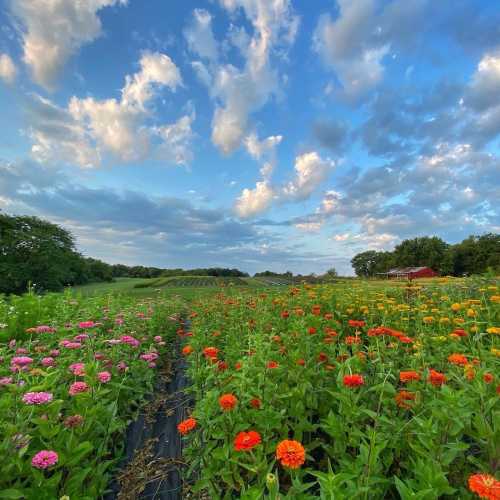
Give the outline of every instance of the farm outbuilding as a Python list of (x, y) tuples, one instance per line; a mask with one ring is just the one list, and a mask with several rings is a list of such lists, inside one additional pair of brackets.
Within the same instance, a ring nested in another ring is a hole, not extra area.
[(423, 266), (418, 267), (414, 267), (398, 268), (392, 269), (385, 273), (378, 273), (385, 276), (390, 279), (398, 278), (403, 279), (408, 279), (421, 278), (432, 277), (437, 276), (437, 273), (429, 267)]

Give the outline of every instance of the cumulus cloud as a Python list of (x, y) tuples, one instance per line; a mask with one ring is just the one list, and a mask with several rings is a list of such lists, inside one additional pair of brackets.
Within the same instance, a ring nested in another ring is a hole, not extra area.
[(266, 211), (270, 207), (275, 196), (274, 191), (267, 180), (257, 182), (255, 188), (251, 189), (245, 188), (237, 199), (235, 205), (235, 212), (242, 218), (248, 218), (253, 217)]
[(17, 69), (14, 63), (11, 58), (8, 54), (2, 53), (4, 54), (0, 54), (0, 79), (5, 81), (8, 84), (13, 84), (16, 78), (17, 73)]
[(245, 30), (230, 28), (229, 40), (238, 47), (244, 59), (243, 67), (239, 68), (232, 64), (214, 63), (216, 42), (207, 44), (213, 48), (207, 51), (200, 47), (203, 40), (214, 40), (209, 14), (195, 9), (192, 22), (184, 32), (193, 53), (211, 62), (207, 66), (198, 60), (192, 63), (199, 79), (209, 87), (209, 92), (215, 103), (215, 109), (212, 121), (212, 142), (225, 154), (230, 154), (240, 147), (248, 133), (250, 115), (262, 107), (274, 95), (279, 93), (279, 74), (270, 61), (280, 47), (288, 47), (294, 40), (298, 25), (298, 19), (293, 13), (289, 0), (221, 0), (221, 4), (230, 14), (236, 16), (241, 10), (253, 27), (253, 36), (247, 35)]
[(297, 156), (295, 160), (295, 178), (283, 187), (282, 193), (284, 198), (290, 200), (302, 200), (308, 198), (317, 187), (323, 182), (334, 167), (334, 163), (330, 160), (326, 159), (322, 159), (318, 153), (313, 151)]
[(496, 106), (500, 101), (500, 49), (494, 53), (487, 53), (481, 58), (476, 71), (473, 75), (468, 94), (468, 101), (476, 110), (483, 111), (490, 107)]
[(269, 136), (261, 141), (255, 132), (248, 135), (245, 139), (245, 146), (248, 152), (251, 156), (257, 160), (260, 160), (264, 155), (269, 154), (273, 154), (275, 149), (281, 142), (283, 138), (281, 135), (273, 136)]
[(12, 12), (22, 23), (23, 60), (31, 69), (34, 81), (47, 89), (53, 89), (57, 76), (69, 58), (78, 51), (80, 47), (91, 42), (100, 36), (102, 27), (97, 13), (101, 9), (115, 5), (125, 5), (128, 0), (99, 0), (85, 1), (63, 0), (12, 0)]
[(171, 59), (166, 54), (145, 52), (142, 56), (140, 62), (141, 69), (135, 74), (126, 76), (125, 85), (121, 92), (121, 99), (112, 98), (100, 100), (92, 97), (80, 98), (73, 95), (66, 110), (57, 106), (48, 100), (35, 95), (29, 107), (31, 126), (28, 133), (33, 142), (32, 153), (35, 159), (42, 162), (52, 160), (75, 163), (86, 168), (99, 166), (106, 154), (123, 161), (135, 161), (143, 159), (154, 153), (159, 159), (186, 166), (192, 159), (190, 144), (193, 135), (191, 127), (195, 117), (194, 111), (184, 115), (175, 122), (170, 124), (149, 125), (148, 122), (152, 117), (151, 103), (157, 90), (164, 87), (174, 90), (182, 83), (180, 72)]
[[(283, 186), (272, 186), (270, 180), (272, 169), (271, 164), (266, 164), (260, 169), (263, 180), (256, 183), (256, 187), (252, 189), (244, 189), (235, 204), (236, 213), (243, 218), (253, 217), (267, 211), (273, 202), (286, 203), (300, 201), (308, 198), (326, 178), (335, 165), (331, 160), (321, 158), (319, 154), (315, 151), (300, 155), (295, 158), (295, 177)], [(303, 227), (306, 222), (309, 223), (317, 221), (300, 221)]]
[(376, 85), (382, 80), (384, 71), (382, 60), (389, 50), (389, 44), (385, 43), (381, 44), (374, 41), (372, 35), (374, 29), (373, 22), (375, 15), (375, 4), (373, 0), (362, 0), (355, 2), (348, 0), (339, 0), (339, 17), (334, 21), (329, 14), (323, 14), (320, 18), (313, 37), (313, 46), (316, 52), (320, 54), (326, 65), (332, 67), (336, 73), (343, 87), (345, 94), (350, 98), (357, 98)]

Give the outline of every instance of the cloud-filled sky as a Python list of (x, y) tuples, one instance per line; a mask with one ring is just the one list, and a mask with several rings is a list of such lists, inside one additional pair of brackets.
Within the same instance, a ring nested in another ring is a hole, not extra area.
[(0, 209), (11, 214), (35, 214), (66, 226), (75, 235), (79, 249), (86, 255), (117, 263), (178, 267), (230, 266), (252, 272), (267, 269), (305, 273), (322, 272), (332, 266), (345, 275), (353, 273), (349, 261), (355, 253), (368, 249), (390, 249), (404, 238), (433, 234), (453, 243), (471, 234), (500, 231), (500, 4), (495, 0), (205, 0), (187, 2), (155, 0), (5, 0), (0, 5)]

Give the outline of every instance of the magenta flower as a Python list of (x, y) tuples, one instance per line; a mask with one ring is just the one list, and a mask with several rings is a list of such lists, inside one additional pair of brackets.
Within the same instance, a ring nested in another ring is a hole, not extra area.
[(32, 363), (33, 361), (33, 359), (29, 357), (25, 356), (19, 356), (17, 357), (13, 357), (11, 361), (11, 364), (21, 366), (26, 366)]
[(140, 344), (140, 342), (136, 339), (134, 337), (127, 335), (125, 335), (120, 337), (120, 339), (122, 343), (130, 345), (133, 347), (138, 347)]
[(159, 336), (155, 336), (154, 339), (155, 342), (158, 343), (162, 341), (162, 337), (158, 335)]
[(58, 357), (60, 355), (60, 351), (56, 349), (54, 349), (50, 351), (50, 355), (53, 357)]
[(111, 373), (110, 373), (107, 371), (102, 371), (104, 372), (99, 372), (98, 375), (99, 382), (104, 383), (108, 383), (111, 379)]
[(52, 393), (44, 392), (29, 392), (24, 395), (22, 399), (25, 404), (32, 405), (39, 405), (48, 403), (52, 401), (53, 397)]
[(92, 321), (83, 321), (85, 322), (80, 322), (78, 326), (82, 329), (87, 329), (95, 327), (96, 325), (97, 324)]
[(52, 327), (45, 325), (41, 325), (36, 327), (36, 333), (40, 334), (45, 333), (55, 333), (56, 331), (56, 329)]
[(21, 348), (21, 347), (16, 350), (16, 355), (19, 355), (28, 354), (29, 351), (25, 348)]
[(85, 392), (89, 389), (88, 385), (84, 382), (75, 382), (70, 386), (69, 393), (72, 396), (78, 395), (77, 394)]
[(7, 385), (12, 384), (13, 380), (12, 377), (4, 377), (0, 378), (0, 387), (3, 386)]
[(76, 376), (85, 376), (85, 364), (83, 363), (74, 363), (69, 366), (69, 370)]
[(141, 355), (140, 358), (145, 361), (149, 362), (153, 362), (159, 357), (157, 353), (153, 352), (151, 353), (146, 353)]
[(58, 455), (55, 451), (43, 450), (34, 455), (32, 459), (32, 466), (39, 469), (46, 469), (54, 465), (58, 462)]
[(46, 367), (55, 366), (55, 361), (53, 357), (45, 357), (41, 360), (41, 364)]

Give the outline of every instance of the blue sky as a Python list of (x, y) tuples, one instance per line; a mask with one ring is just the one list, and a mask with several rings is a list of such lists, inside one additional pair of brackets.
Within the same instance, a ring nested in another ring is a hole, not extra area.
[(0, 6), (0, 209), (8, 213), (41, 215), (71, 230), (82, 253), (111, 262), (175, 267), (230, 266), (252, 272), (267, 269), (320, 273), (333, 266), (345, 275), (353, 272), (348, 261), (359, 251), (389, 249), (405, 238), (432, 234), (454, 243), (469, 235), (499, 231), (500, 125), (500, 10), (497, 0), (261, 0), (216, 0), (177, 2), (158, 0), (8, 0)]

